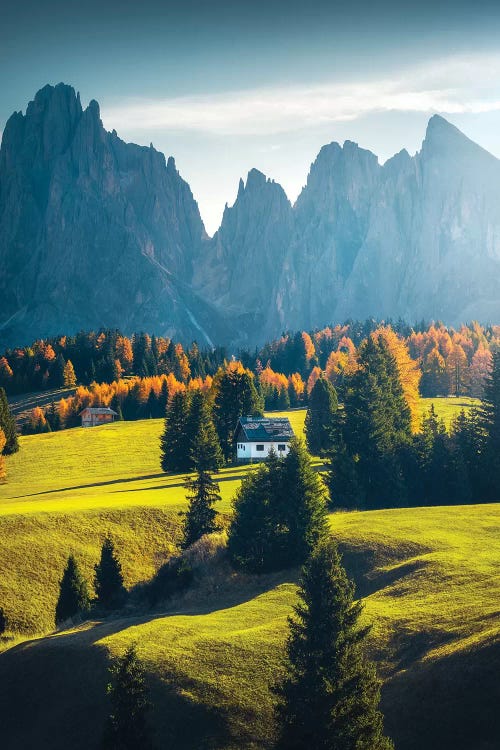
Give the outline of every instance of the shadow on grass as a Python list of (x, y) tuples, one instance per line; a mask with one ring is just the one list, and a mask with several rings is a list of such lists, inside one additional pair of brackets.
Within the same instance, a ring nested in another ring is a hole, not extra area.
[(386, 717), (386, 729), (395, 742), (397, 750), (488, 750), (497, 750), (500, 733), (500, 682), (498, 678), (498, 666), (500, 662), (500, 639), (493, 640), (474, 648), (453, 653), (440, 658), (417, 662), (386, 682), (382, 691), (382, 708)]
[[(102, 640), (135, 626), (176, 615), (195, 616), (232, 608), (295, 578), (298, 571), (287, 571), (286, 573), (248, 578), (241, 585), (220, 593), (220, 600), (213, 599), (200, 603), (192, 602), (176, 610), (174, 601), (170, 610), (128, 617), (118, 616), (94, 623), (83, 623), (76, 632), (61, 633), (21, 643), (0, 655), (0, 704), (2, 708), (2, 750), (64, 750), (70, 746), (73, 750), (97, 750), (109, 708), (106, 696), (108, 657)], [(241, 709), (236, 717), (227, 713), (228, 696), (215, 685), (208, 685), (183, 672), (181, 663), (175, 672), (147, 673), (153, 707), (151, 721), (156, 737), (156, 748), (169, 747), (206, 750), (227, 747), (255, 747), (254, 723), (258, 717)]]

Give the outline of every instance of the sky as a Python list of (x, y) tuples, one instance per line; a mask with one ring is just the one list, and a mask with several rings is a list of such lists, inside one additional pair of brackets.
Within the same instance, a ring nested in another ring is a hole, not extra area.
[(378, 154), (381, 163), (404, 147), (412, 154), (420, 149), (429, 117), (437, 111), (485, 148), (500, 158), (500, 3), (487, 0), (440, 0), (417, 2), (386, 0), (352, 0), (345, 2), (318, 0), (233, 0), (177, 0), (99, 0), (28, 0), (0, 5), (0, 132), (12, 112), (22, 110), (44, 84), (64, 81), (79, 90), (84, 107), (92, 98), (98, 100), (105, 128), (114, 129), (125, 140), (153, 146), (173, 157), (182, 176), (189, 182), (210, 235), (218, 228), (225, 204), (234, 204), (239, 180), (254, 166), (282, 185), (293, 203), (306, 181), (308, 172), (322, 144), (350, 139)]

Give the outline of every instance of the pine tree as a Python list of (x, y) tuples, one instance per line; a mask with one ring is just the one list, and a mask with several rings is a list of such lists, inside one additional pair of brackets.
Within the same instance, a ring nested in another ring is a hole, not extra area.
[(229, 555), (236, 566), (252, 572), (268, 572), (303, 563), (312, 549), (327, 534), (325, 489), (319, 476), (313, 469), (310, 457), (302, 443), (296, 440), (291, 443), (287, 458), (279, 458), (274, 451), (270, 452), (267, 462), (243, 481), (234, 501), (234, 513), (229, 532), (228, 545)]
[(262, 404), (254, 384), (252, 375), (248, 372), (237, 369), (230, 366), (223, 372), (218, 373), (214, 381), (215, 394), (214, 407), (214, 420), (224, 458), (227, 462), (234, 456), (234, 432), (240, 416), (262, 414)]
[(327, 522), (326, 489), (320, 476), (313, 468), (311, 458), (302, 441), (295, 438), (290, 444), (290, 449), (283, 462), (281, 475), (282, 483), (280, 501), (282, 505), (281, 510), (282, 522), (287, 531), (285, 556), (282, 562), (282, 567), (303, 564), (313, 549), (327, 534)]
[(380, 688), (374, 666), (364, 657), (363, 648), (368, 629), (360, 628), (361, 603), (353, 601), (354, 586), (348, 579), (333, 540), (327, 540), (317, 547), (304, 567), (295, 616), (289, 620), (290, 631), (286, 649), (287, 655), (285, 677), (275, 689), (278, 699), (277, 711), (278, 739), (275, 746), (277, 750), (303, 750), (307, 748), (318, 750), (392, 750), (393, 744), (383, 733), (383, 717), (379, 710)]
[(276, 494), (274, 485), (282, 483), (279, 475), (282, 459), (271, 456), (271, 469), (269, 461), (259, 465), (256, 471), (244, 478), (233, 502), (234, 511), (228, 535), (228, 553), (234, 566), (251, 573), (265, 573), (277, 569), (283, 556), (282, 550), (285, 545), (281, 528), (278, 522), (278, 514), (279, 510), (276, 506)]
[(493, 356), (492, 370), (486, 380), (479, 417), (484, 436), (481, 452), (481, 465), (482, 495), (484, 500), (496, 502), (500, 494), (500, 351), (496, 351)]
[(80, 571), (74, 556), (70, 554), (60, 584), (60, 589), (55, 614), (55, 620), (57, 625), (79, 614), (83, 614), (88, 611), (90, 604), (89, 594), (86, 582)]
[(213, 422), (210, 405), (206, 396), (200, 389), (193, 393), (186, 425), (187, 438), (189, 442), (189, 453), (191, 460), (191, 466), (195, 467), (202, 461), (204, 469), (208, 471), (218, 471), (222, 466), (224, 461), (217, 433)]
[(106, 609), (112, 609), (122, 606), (126, 597), (126, 591), (123, 584), (123, 577), (120, 563), (115, 553), (112, 540), (107, 536), (102, 546), (101, 553), (100, 562), (95, 565), (95, 574), (94, 583), (98, 604)]
[(331, 508), (354, 509), (364, 507), (364, 493), (358, 477), (356, 460), (350, 453), (344, 440), (340, 433), (330, 453), (330, 460), (329, 471), (326, 478), (326, 482), (329, 492)]
[(170, 471), (176, 472), (189, 471), (192, 465), (190, 454), (190, 443), (187, 431), (187, 424), (189, 413), (189, 403), (187, 394), (183, 391), (178, 391), (172, 398), (166, 414), (164, 431), (160, 441), (161, 449), (161, 467), (165, 472)]
[(63, 372), (63, 383), (64, 387), (71, 388), (76, 386), (76, 377), (74, 369), (72, 362), (68, 359), (64, 367)]
[(107, 691), (111, 701), (111, 710), (107, 721), (101, 746), (103, 750), (152, 750), (153, 746), (152, 736), (147, 717), (150, 707), (147, 692), (145, 674), (133, 644), (126, 651), (123, 656), (115, 661), (110, 668), (111, 681), (108, 685)]
[(9, 408), (6, 394), (4, 389), (0, 387), (0, 428), (3, 432), (6, 440), (5, 445), (2, 451), (3, 455), (11, 455), (19, 450), (19, 445), (17, 431), (16, 421)]
[(381, 336), (376, 340), (370, 336), (359, 348), (359, 368), (348, 381), (344, 401), (345, 413), (344, 436), (349, 453), (357, 458), (357, 474), (368, 507), (387, 507), (404, 502), (406, 490), (399, 454), (403, 447), (411, 441), (411, 413), (405, 398), (395, 360)]
[(305, 424), (305, 428), (308, 450), (315, 455), (324, 455), (333, 445), (337, 420), (338, 398), (334, 387), (324, 376), (320, 376), (311, 390)]
[(182, 547), (187, 549), (205, 534), (211, 534), (219, 528), (216, 520), (217, 514), (213, 506), (221, 500), (219, 484), (212, 479), (210, 474), (213, 458), (212, 436), (211, 438), (203, 427), (198, 434), (198, 447), (192, 454), (196, 469), (195, 477), (186, 481), (186, 488), (189, 492), (188, 496), (189, 504), (184, 524), (184, 536)]

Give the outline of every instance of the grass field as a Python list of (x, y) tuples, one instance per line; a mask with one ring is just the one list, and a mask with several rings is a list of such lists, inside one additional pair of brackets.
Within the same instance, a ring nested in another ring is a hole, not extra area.
[[(295, 598), (295, 576), (239, 580), (231, 595), (213, 590), (187, 602), (176, 602), (174, 611), (88, 624), (79, 629), (22, 644), (0, 655), (0, 705), (5, 707), (3, 735), (7, 748), (96, 749), (105, 712), (106, 660), (134, 641), (146, 666), (155, 709), (152, 716), (158, 747), (193, 748), (267, 748), (272, 738), (272, 699), (269, 687), (279, 673), (287, 620)], [(500, 697), (497, 677), (500, 619), (498, 607), (500, 584), (498, 577), (500, 506), (470, 506), (338, 514), (331, 517), (332, 530), (343, 549), (345, 563), (365, 601), (364, 619), (373, 625), (369, 646), (384, 679), (383, 703), (388, 731), (395, 738), (397, 750), (493, 750), (500, 726), (494, 707)]]
[[(174, 610), (85, 625), (76, 630), (18, 643), (0, 642), (0, 704), (3, 709), (2, 747), (45, 750), (97, 748), (103, 721), (107, 658), (135, 641), (144, 660), (155, 705), (153, 719), (159, 747), (192, 748), (268, 748), (272, 733), (272, 701), (269, 686), (279, 672), (281, 650), (295, 594), (296, 572), (280, 577), (231, 580), (227, 589), (214, 586), (189, 600), (177, 602)], [(343, 548), (345, 563), (365, 601), (365, 620), (373, 625), (369, 646), (384, 679), (383, 707), (398, 750), (493, 750), (500, 725), (493, 708), (500, 699), (497, 676), (500, 622), (499, 545), (500, 505), (442, 508), (423, 508), (332, 515), (332, 531)], [(146, 420), (21, 438), (21, 451), (8, 460), (9, 482), (0, 488), (0, 601), (13, 628), (34, 633), (51, 630), (60, 576), (68, 553), (74, 551), (90, 583), (104, 534), (110, 533), (115, 541), (128, 587), (149, 578), (170, 553), (179, 531), (180, 513), (185, 506), (182, 476), (167, 476), (158, 469), (161, 420)], [(219, 511), (226, 512), (243, 475), (253, 467), (225, 468), (219, 477), (223, 498)], [(434, 400), (438, 414), (447, 421), (469, 403), (461, 399)], [(305, 411), (288, 412), (297, 435), (302, 433)]]
[[(21, 437), (21, 451), (8, 459), (8, 482), (0, 487), (0, 532), (4, 541), (0, 548), (0, 606), (4, 607), (13, 629), (32, 632), (45, 631), (53, 626), (53, 614), (61, 571), (70, 550), (78, 556), (90, 581), (101, 541), (107, 532), (112, 532), (123, 559), (127, 585), (131, 586), (149, 577), (170, 549), (179, 521), (178, 514), (185, 506), (184, 476), (166, 475), (159, 468), (159, 439), (162, 429), (162, 420), (144, 420), (137, 422), (123, 422), (91, 429), (78, 428), (61, 432)], [(222, 499), (218, 511), (227, 513), (241, 479), (253, 467), (235, 466), (222, 470), (219, 477)], [(449, 418), (453, 407), (459, 411), (464, 401), (452, 399), (441, 399), (435, 403), (438, 412)], [(305, 410), (286, 411), (296, 434), (303, 434)]]

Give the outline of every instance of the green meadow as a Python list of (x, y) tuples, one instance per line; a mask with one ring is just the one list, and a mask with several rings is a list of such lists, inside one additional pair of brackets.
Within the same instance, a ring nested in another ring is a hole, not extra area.
[[(128, 588), (149, 579), (174, 550), (185, 505), (183, 476), (163, 475), (158, 464), (162, 420), (146, 420), (21, 438), (21, 451), (8, 460), (8, 483), (0, 488), (0, 599), (12, 631), (0, 644), (0, 704), (4, 707), (2, 736), (5, 746), (53, 750), (97, 748), (106, 710), (105, 693), (107, 660), (134, 641), (146, 666), (154, 707), (152, 716), (158, 747), (193, 748), (270, 748), (273, 734), (271, 685), (279, 675), (287, 621), (294, 604), (298, 570), (278, 576), (239, 576), (228, 571), (200, 583), (194, 591), (161, 610), (84, 624), (73, 630), (50, 634), (60, 578), (68, 552), (75, 553), (90, 584), (104, 535), (113, 535)], [(500, 557), (500, 505), (477, 505), (332, 514), (331, 527), (364, 604), (364, 621), (372, 626), (369, 646), (383, 680), (383, 704), (388, 732), (396, 740), (396, 750), (493, 750), (500, 726), (493, 708), (500, 700), (496, 666), (500, 656), (500, 580), (497, 573)], [(219, 478), (223, 498), (219, 510), (225, 514), (242, 477), (254, 467), (224, 468)], [(435, 399), (436, 410), (448, 424), (454, 414), (471, 404), (463, 399)], [(288, 411), (297, 435), (302, 433), (305, 410)]]

